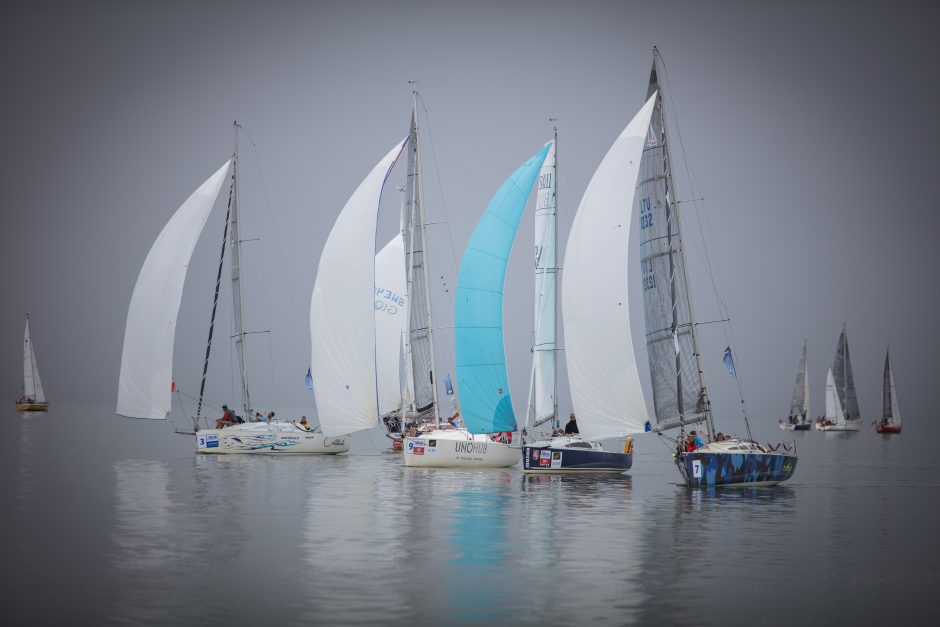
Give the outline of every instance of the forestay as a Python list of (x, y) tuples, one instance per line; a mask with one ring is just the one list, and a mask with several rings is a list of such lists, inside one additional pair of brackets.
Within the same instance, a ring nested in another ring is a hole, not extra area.
[(621, 133), (595, 172), (582, 198), (569, 235), (564, 257), (565, 275), (562, 291), (562, 303), (566, 349), (566, 361), (572, 398), (582, 439), (593, 441), (643, 431), (647, 418), (647, 411), (641, 387), (631, 334), (628, 282), (628, 249), (634, 222), (634, 197), (643, 147), (656, 97), (655, 93)]
[(402, 334), (407, 328), (405, 292), (406, 286), (403, 236), (399, 233), (375, 257), (374, 307), (375, 311), (376, 339), (375, 359), (376, 359), (379, 415), (384, 415), (401, 407), (401, 356)]
[(553, 142), (539, 173), (534, 223), (535, 261), (535, 283), (533, 357), (533, 384), (534, 412), (533, 427), (555, 418), (556, 399), (555, 381), (556, 357), (556, 203), (556, 148)]
[(127, 417), (155, 419), (165, 419), (171, 410), (172, 369), (175, 329), (188, 265), (196, 244), (216, 200), (231, 162), (227, 162), (206, 181), (182, 204), (160, 233), (149, 252), (138, 276), (131, 299), (127, 317), (118, 390), (117, 413)]
[(310, 307), (311, 355), (311, 371), (316, 384), (316, 402), (320, 423), (324, 434), (337, 437), (377, 425), (378, 409), (376, 374), (375, 259), (375, 232), (380, 199), (386, 178), (405, 145), (407, 138), (392, 149), (374, 168), (349, 199), (335, 222), (322, 251)]
[(27, 315), (24, 336), (24, 396), (32, 399), (38, 403), (45, 403), (45, 396), (39, 374), (38, 365), (30, 336), (29, 319)]
[(549, 143), (514, 172), (497, 191), (486, 208), (465, 250), (459, 272), (455, 303), (455, 351), (457, 376), (465, 425), (470, 433), (490, 433), (516, 430), (516, 424), (506, 370), (503, 335), (502, 298), (506, 269), (512, 245), (527, 201), (539, 171), (552, 144)]

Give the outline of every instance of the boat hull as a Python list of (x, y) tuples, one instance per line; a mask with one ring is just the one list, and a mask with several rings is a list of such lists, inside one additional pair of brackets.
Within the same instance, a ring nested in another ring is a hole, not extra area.
[(15, 402), (15, 409), (19, 412), (25, 412), (48, 411), (48, 403), (30, 402)]
[(732, 486), (755, 487), (772, 486), (791, 478), (797, 465), (797, 456), (774, 453), (730, 453), (692, 452), (676, 456), (676, 463), (684, 479), (690, 486), (703, 488), (723, 486)]
[(877, 433), (884, 434), (900, 434), (902, 427), (899, 425), (887, 425), (877, 424), (875, 428)]
[(620, 474), (629, 470), (632, 466), (632, 453), (624, 453), (583, 449), (544, 447), (522, 447), (523, 470), (525, 474)]
[(298, 427), (291, 430), (275, 427), (267, 429), (254, 427), (249, 429), (236, 426), (222, 429), (213, 429), (201, 430), (195, 434), (196, 444), (196, 452), (200, 454), (312, 454), (334, 455), (347, 452), (349, 448), (349, 436), (328, 437), (321, 433), (305, 431)]
[(801, 423), (795, 424), (782, 422), (779, 423), (779, 427), (784, 430), (795, 431), (807, 431), (811, 429), (811, 423)]
[(426, 437), (405, 437), (403, 443), (404, 466), (411, 467), (461, 468), (502, 468), (512, 466), (519, 462), (519, 447), (514, 448), (504, 442), (491, 441), (484, 436), (473, 436), (473, 439), (461, 439)]
[(860, 421), (854, 420), (851, 421), (847, 421), (843, 424), (817, 424), (817, 430), (824, 431), (845, 431), (856, 432), (860, 430)]

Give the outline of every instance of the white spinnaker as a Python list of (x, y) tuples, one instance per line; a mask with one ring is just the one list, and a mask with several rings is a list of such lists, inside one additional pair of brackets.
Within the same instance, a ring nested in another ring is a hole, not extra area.
[(405, 300), (406, 287), (405, 262), (403, 236), (399, 232), (375, 257), (375, 312), (376, 342), (375, 355), (377, 374), (378, 400), (379, 416), (400, 408), (402, 403), (401, 382), (401, 362), (402, 334), (407, 328)]
[(198, 239), (214, 205), (231, 162), (227, 161), (186, 200), (171, 218), (157, 238), (144, 261), (132, 294), (126, 324), (118, 392), (117, 413), (127, 417), (165, 419), (171, 410), (172, 367), (175, 330), (188, 265)]
[(45, 397), (39, 374), (38, 365), (30, 337), (29, 320), (27, 316), (24, 335), (24, 395), (40, 403), (45, 403)]
[(826, 417), (832, 424), (840, 425), (845, 423), (845, 417), (837, 391), (831, 367), (827, 372), (826, 391)]
[(535, 270), (534, 353), (534, 414), (533, 427), (554, 418), (555, 411), (556, 323), (555, 319), (556, 299), (556, 173), (555, 146), (553, 142), (539, 173), (534, 225), (535, 229)]
[(386, 178), (408, 139), (395, 146), (372, 170), (349, 199), (334, 224), (321, 254), (310, 307), (311, 351), (311, 373), (317, 383), (316, 400), (319, 420), (324, 433), (329, 436), (348, 434), (375, 426), (378, 416), (376, 351), (376, 321), (374, 308), (375, 276), (375, 234), (379, 203)]
[(565, 273), (562, 295), (567, 367), (572, 398), (580, 432), (584, 439), (594, 441), (643, 431), (648, 415), (639, 377), (631, 333), (628, 282), (628, 249), (634, 222), (633, 214), (634, 198), (641, 157), (656, 96), (655, 92), (617, 139), (594, 174), (583, 196), (570, 232), (564, 257)]

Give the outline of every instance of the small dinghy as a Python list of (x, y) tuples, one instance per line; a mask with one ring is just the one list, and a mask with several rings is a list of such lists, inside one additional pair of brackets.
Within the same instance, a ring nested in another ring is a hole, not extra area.
[(806, 340), (804, 346), (794, 388), (789, 417), (785, 420), (781, 419), (779, 423), (780, 429), (795, 431), (803, 431), (810, 430), (811, 424), (807, 418), (809, 410), (809, 397), (808, 376), (806, 359), (807, 353)]

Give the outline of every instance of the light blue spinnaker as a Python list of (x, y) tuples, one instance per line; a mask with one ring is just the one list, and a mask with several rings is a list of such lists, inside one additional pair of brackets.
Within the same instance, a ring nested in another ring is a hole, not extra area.
[(464, 253), (458, 279), (455, 304), (455, 336), (456, 370), (464, 423), (470, 433), (513, 432), (516, 428), (505, 362), (502, 309), (503, 287), (510, 252), (524, 209), (540, 169), (551, 145), (550, 141), (546, 146), (516, 170), (503, 184), (492, 198), (478, 224)]

